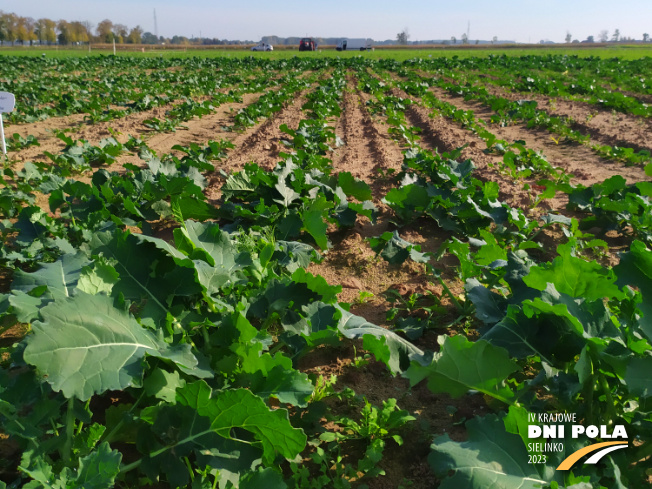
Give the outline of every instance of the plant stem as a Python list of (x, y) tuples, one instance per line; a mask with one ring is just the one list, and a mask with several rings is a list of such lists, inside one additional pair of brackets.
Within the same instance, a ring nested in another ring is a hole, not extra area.
[(62, 451), (62, 456), (63, 460), (67, 462), (71, 461), (72, 444), (73, 440), (74, 432), (74, 422), (75, 420), (73, 410), (74, 402), (74, 398), (68, 398), (68, 405), (66, 417), (66, 437), (64, 445)]
[(103, 437), (102, 442), (110, 443), (113, 437), (119, 430), (123, 426), (125, 418), (128, 415), (135, 409), (144, 396), (145, 394), (144, 390), (136, 401), (126, 413), (124, 413), (121, 419), (112, 430), (108, 434)]
[(617, 418), (617, 414), (615, 410), (613, 398), (611, 394), (611, 390), (607, 380), (603, 373), (599, 371), (598, 377), (600, 385), (605, 395), (607, 404), (607, 410), (610, 418), (606, 421), (608, 425), (612, 425)]

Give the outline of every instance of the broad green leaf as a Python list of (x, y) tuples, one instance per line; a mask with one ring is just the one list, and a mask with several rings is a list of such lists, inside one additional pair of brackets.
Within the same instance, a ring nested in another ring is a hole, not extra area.
[(178, 372), (169, 372), (160, 368), (157, 368), (147, 376), (143, 383), (143, 387), (147, 395), (160, 399), (173, 404), (176, 402), (176, 389), (185, 386), (185, 380), (181, 379)]
[[(393, 373), (404, 372), (409, 366), (411, 362), (422, 365), (426, 364), (423, 351), (408, 341), (391, 331), (371, 323), (362, 318), (336, 306), (341, 315), (337, 328), (341, 334), (350, 339), (363, 338), (366, 346), (380, 360), (384, 362)], [(374, 338), (365, 338), (369, 335)]]
[(372, 200), (372, 195), (371, 190), (368, 184), (364, 181), (355, 179), (350, 172), (340, 172), (338, 176), (338, 184), (347, 196), (351, 196), (361, 202), (367, 200)]
[(425, 378), (428, 380), (428, 387), (435, 393), (445, 392), (454, 397), (459, 397), (471, 390), (476, 390), (500, 400), (510, 405), (515, 394), (506, 384), (506, 379), (519, 368), (516, 362), (510, 358), (508, 353), (505, 349), (494, 346), (486, 341), (482, 340), (471, 342), (464, 336), (459, 335), (451, 337), (445, 337), (441, 347), (441, 351), (435, 355), (431, 364), (424, 366), (413, 363), (405, 375), (413, 386)]
[(614, 269), (618, 277), (618, 284), (622, 286), (628, 285), (637, 288), (641, 293), (643, 300), (638, 306), (644, 316), (642, 323), (644, 332), (650, 341), (652, 341), (652, 253), (642, 241), (634, 241), (631, 245), (630, 251), (622, 254), (620, 262)]
[(404, 222), (408, 222), (420, 216), (431, 203), (431, 199), (426, 188), (420, 185), (412, 184), (397, 188), (391, 189), (382, 201), (389, 205), (396, 213), (399, 218)]
[(447, 435), (436, 438), (431, 446), (432, 452), (427, 460), (438, 477), (442, 479), (440, 489), (482, 489), (489, 488), (512, 489), (539, 489), (549, 482), (541, 479), (534, 466), (528, 463), (528, 453), (519, 435), (507, 433), (501, 420), (494, 415), (488, 415), (482, 418), (475, 418), (467, 422), (468, 440), (460, 443), (452, 441)]
[(246, 195), (251, 192), (255, 192), (258, 186), (250, 180), (248, 172), (242, 171), (229, 176), (221, 189), (224, 196), (227, 200), (232, 197), (236, 196)]
[(114, 268), (103, 260), (97, 259), (92, 268), (86, 267), (83, 271), (78, 282), (77, 289), (88, 294), (95, 295), (101, 293), (111, 294), (112, 288), (119, 279), (119, 275)]
[(280, 169), (277, 174), (277, 181), (275, 188), (281, 196), (281, 199), (274, 199), (274, 202), (277, 202), (285, 208), (289, 207), (292, 202), (300, 198), (302, 196), (286, 184), (287, 177), (296, 167), (293, 165), (288, 164)]
[(262, 488), (267, 489), (287, 489), (287, 484), (285, 483), (281, 474), (270, 468), (265, 468), (245, 475), (240, 482), (239, 489), (258, 489)]
[(47, 301), (41, 296), (33, 296), (20, 291), (16, 291), (7, 297), (7, 302), (13, 309), (19, 322), (28, 323), (39, 317), (39, 311)]
[[(197, 381), (177, 391), (177, 402), (195, 410), (198, 415), (209, 419), (210, 425), (206, 432), (213, 432), (227, 439), (233, 439), (233, 428), (239, 428), (251, 432), (258, 442), (262, 444), (263, 454), (263, 461), (268, 465), (273, 464), (276, 456), (280, 455), (288, 459), (292, 459), (305, 448), (307, 438), (303, 431), (292, 427), (289, 421), (287, 411), (283, 409), (271, 410), (267, 407), (261, 398), (244, 389), (230, 389), (213, 394), (209, 386), (203, 381)], [(192, 438), (199, 438), (203, 433), (196, 433)]]
[(122, 454), (116, 450), (112, 450), (107, 442), (103, 442), (95, 451), (79, 460), (79, 467), (74, 487), (89, 489), (105, 489), (113, 486), (116, 477), (119, 473)]
[(72, 296), (82, 271), (83, 267), (90, 263), (81, 252), (74, 255), (68, 254), (61, 256), (56, 262), (43, 264), (41, 268), (35, 272), (27, 273), (20, 270), (16, 270), (12, 285), (12, 289), (24, 292), (28, 292), (37, 286), (46, 285), (53, 300), (63, 299)]
[(185, 219), (194, 219), (200, 221), (205, 221), (211, 219), (215, 219), (219, 217), (219, 212), (217, 208), (206, 202), (190, 196), (182, 196), (173, 198), (173, 205), (178, 206), (178, 208)]
[(371, 248), (378, 254), (380, 254), (389, 264), (402, 264), (408, 257), (414, 261), (424, 263), (428, 262), (429, 258), (426, 254), (421, 252), (421, 247), (405, 240), (400, 237), (398, 230), (392, 233), (388, 232), (383, 233), (380, 237), (370, 238), (369, 240)]
[(278, 354), (272, 357), (268, 352), (257, 358), (246, 358), (243, 367), (243, 374), (238, 376), (235, 386), (248, 388), (253, 393), (265, 399), (275, 397), (282, 403), (287, 403), (295, 406), (306, 407), (308, 401), (314, 390), (314, 386), (306, 374), (293, 369), (291, 360)]
[(634, 358), (629, 362), (624, 380), (630, 393), (635, 396), (639, 396), (643, 398), (652, 397), (652, 378), (649, 373), (652, 372), (652, 356), (647, 356), (643, 358)]
[(41, 310), (45, 321), (33, 323), (33, 334), (27, 337), (27, 346), (24, 352), (24, 360), (38, 369), (55, 391), (62, 391), (65, 396), (88, 400), (92, 395), (111, 390), (121, 390), (132, 385), (140, 385), (143, 372), (143, 359), (146, 354), (167, 359), (190, 368), (198, 364), (188, 344), (171, 347), (146, 330), (126, 311), (114, 307), (112, 298), (101, 295), (78, 294), (64, 301), (53, 302)]
[(305, 283), (310, 290), (320, 295), (323, 302), (329, 303), (336, 302), (337, 296), (342, 290), (342, 285), (329, 285), (324, 278), (320, 275), (315, 276), (303, 269), (297, 269), (292, 275), (292, 281), (299, 283)]
[(301, 216), (304, 230), (310, 234), (321, 249), (328, 249), (328, 240), (326, 235), (326, 231), (328, 226), (324, 219), (327, 217), (327, 210), (331, 208), (333, 204), (327, 201), (322, 194), (319, 197), (311, 202)]
[(523, 279), (528, 286), (538, 290), (545, 290), (548, 283), (553, 284), (558, 292), (577, 298), (583, 298), (589, 301), (595, 301), (604, 298), (625, 298), (623, 294), (615, 283), (616, 277), (612, 271), (604, 268), (596, 262), (588, 262), (571, 254), (571, 247), (569, 243), (558, 247), (558, 255), (551, 264), (532, 267), (528, 276)]
[(486, 324), (494, 324), (503, 319), (506, 313), (507, 301), (504, 297), (486, 288), (476, 278), (472, 278), (466, 280), (465, 288), (467, 297), (473, 302), (476, 312), (476, 317)]
[[(150, 317), (156, 322), (163, 321), (171, 313), (168, 305), (175, 296), (191, 296), (200, 292), (201, 288), (196, 279), (194, 270), (180, 266), (176, 266), (174, 261), (154, 243), (142, 240), (129, 233), (118, 234), (109, 232), (95, 233), (91, 243), (93, 254), (101, 254), (112, 262), (121, 279), (113, 286), (112, 292), (113, 296), (122, 293), (126, 299), (143, 304), (139, 313), (140, 317)], [(169, 261), (164, 267), (165, 259)]]

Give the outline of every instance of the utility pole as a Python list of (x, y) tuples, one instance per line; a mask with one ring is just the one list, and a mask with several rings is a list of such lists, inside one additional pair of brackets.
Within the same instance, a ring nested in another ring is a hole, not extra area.
[(158, 41), (158, 29), (157, 22), (156, 9), (154, 9), (154, 15), (153, 13), (154, 19), (154, 27), (155, 33), (154, 33), (157, 39), (157, 43)]

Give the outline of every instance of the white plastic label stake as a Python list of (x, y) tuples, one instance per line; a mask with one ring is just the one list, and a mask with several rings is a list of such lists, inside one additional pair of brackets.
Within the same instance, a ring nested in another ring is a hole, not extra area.
[(6, 154), (6, 145), (4, 131), (2, 116), (2, 112), (10, 112), (14, 109), (15, 105), (15, 98), (14, 94), (7, 92), (0, 92), (0, 130), (2, 146), (2, 151), (5, 156)]
[(2, 147), (2, 151), (5, 156), (6, 154), (6, 145), (5, 140), (3, 123), (2, 118), (2, 114), (0, 111), (0, 128)]
[(7, 92), (0, 92), (0, 113), (10, 112), (14, 109), (15, 105), (15, 98), (14, 94)]

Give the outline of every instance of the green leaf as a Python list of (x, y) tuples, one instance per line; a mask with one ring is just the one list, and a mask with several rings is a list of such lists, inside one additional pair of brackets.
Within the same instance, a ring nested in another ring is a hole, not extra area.
[(652, 356), (647, 356), (643, 358), (634, 358), (629, 362), (624, 380), (630, 393), (634, 396), (639, 396), (645, 398), (652, 397), (652, 379), (650, 375), (652, 371)]
[(314, 386), (306, 374), (293, 369), (291, 360), (279, 354), (272, 356), (267, 352), (256, 359), (250, 357), (246, 359), (243, 368), (243, 374), (239, 375), (235, 385), (245, 387), (262, 398), (276, 397), (280, 402), (296, 406), (305, 407), (314, 390)]
[(291, 277), (294, 282), (300, 283), (304, 283), (307, 285), (308, 289), (320, 295), (323, 302), (332, 303), (337, 301), (337, 296), (342, 290), (342, 285), (329, 285), (325, 279), (320, 275), (315, 276), (301, 268), (294, 271)]
[(514, 393), (505, 383), (506, 379), (519, 368), (516, 362), (510, 358), (508, 353), (505, 349), (495, 346), (483, 340), (472, 342), (462, 335), (450, 337), (445, 337), (441, 346), (440, 353), (435, 354), (431, 365), (423, 366), (413, 363), (405, 375), (413, 386), (425, 378), (428, 378), (428, 386), (432, 392), (437, 393), (445, 392), (454, 397), (459, 397), (471, 390), (476, 390), (509, 404), (513, 402)]
[(507, 300), (500, 295), (486, 288), (476, 278), (471, 278), (466, 280), (465, 288), (467, 296), (474, 304), (476, 312), (476, 317), (486, 324), (494, 324), (502, 320), (505, 316), (507, 305)]
[(217, 208), (206, 202), (190, 196), (181, 196), (173, 198), (173, 206), (177, 206), (177, 207), (185, 219), (194, 219), (200, 221), (205, 221), (211, 219), (215, 219), (219, 217), (219, 212)]
[(144, 304), (139, 312), (140, 317), (150, 317), (156, 322), (162, 322), (171, 313), (168, 305), (174, 296), (191, 296), (202, 291), (196, 280), (194, 270), (180, 266), (174, 266), (175, 262), (153, 242), (142, 240), (129, 233), (119, 234), (108, 232), (94, 234), (91, 244), (93, 254), (101, 254), (112, 262), (120, 277), (119, 281), (113, 286), (112, 292), (114, 296), (121, 293), (127, 299)]
[(116, 450), (112, 450), (107, 442), (103, 442), (95, 451), (79, 460), (79, 468), (77, 472), (77, 477), (75, 481), (75, 487), (87, 489), (105, 489), (113, 486), (120, 469), (122, 454)]
[(114, 268), (103, 260), (97, 259), (92, 268), (88, 267), (84, 268), (77, 285), (77, 290), (93, 295), (101, 293), (111, 294), (112, 288), (119, 281), (119, 276)]
[[(35, 272), (28, 273), (19, 269), (15, 271), (14, 280), (12, 284), (12, 291), (17, 292), (28, 293), (39, 287), (47, 286), (47, 292), (43, 294), (39, 293), (40, 301), (39, 308), (54, 300), (61, 300), (69, 297), (74, 294), (84, 267), (91, 262), (80, 252), (76, 254), (66, 254), (60, 257), (56, 262), (43, 264), (41, 268)], [(11, 301), (20, 313), (28, 314), (33, 309), (29, 306), (22, 308), (27, 305), (23, 303), (18, 304)], [(36, 301), (30, 301), (36, 305)]]
[(652, 253), (642, 241), (633, 241), (629, 252), (623, 253), (620, 258), (620, 263), (613, 268), (618, 278), (618, 284), (622, 286), (628, 285), (637, 288), (641, 293), (643, 300), (638, 306), (644, 316), (643, 324), (645, 333), (652, 342)]
[(300, 194), (287, 185), (286, 179), (296, 167), (295, 165), (287, 164), (277, 173), (277, 181), (275, 188), (281, 196), (281, 199), (274, 199), (274, 202), (277, 202), (285, 208), (289, 207), (292, 202), (300, 198)]
[(328, 226), (325, 220), (327, 216), (327, 210), (333, 207), (333, 203), (327, 201), (323, 195), (320, 195), (317, 199), (313, 200), (302, 214), (302, 221), (303, 225), (302, 229), (310, 234), (321, 249), (328, 249), (328, 240), (326, 236), (326, 231)]
[(383, 200), (383, 202), (389, 205), (396, 213), (399, 218), (404, 222), (408, 222), (420, 216), (431, 203), (431, 199), (426, 188), (420, 185), (411, 184), (398, 188), (394, 188), (389, 191)]
[(283, 480), (282, 475), (270, 468), (260, 468), (258, 471), (246, 474), (240, 481), (239, 489), (258, 489), (262, 488), (269, 489), (287, 489), (287, 485)]
[(393, 233), (385, 232), (381, 236), (369, 239), (372, 250), (379, 254), (390, 264), (402, 264), (408, 257), (417, 262), (426, 263), (430, 260), (427, 254), (421, 252), (421, 247), (405, 240), (400, 237), (398, 231), (394, 231)]
[(341, 334), (350, 339), (363, 338), (364, 344), (379, 360), (384, 362), (393, 373), (406, 371), (411, 362), (423, 365), (427, 363), (424, 358), (424, 352), (413, 344), (391, 331), (368, 322), (363, 318), (344, 310), (339, 306), (335, 306), (342, 316), (337, 326)]
[(165, 401), (172, 404), (176, 403), (176, 389), (185, 386), (186, 382), (180, 378), (180, 374), (177, 372), (168, 372), (160, 368), (156, 368), (151, 374), (149, 374), (143, 383), (143, 387), (148, 395)]
[(171, 347), (146, 330), (126, 311), (114, 307), (112, 299), (102, 295), (89, 295), (80, 293), (70, 299), (49, 304), (42, 311), (45, 321), (33, 323), (33, 334), (28, 337), (23, 357), (26, 362), (36, 367), (55, 391), (62, 391), (67, 398), (74, 397), (87, 401), (92, 395), (111, 390), (121, 390), (132, 385), (140, 385), (143, 372), (143, 359), (146, 354), (167, 359), (189, 368), (195, 367), (198, 363), (187, 344)]
[(542, 480), (533, 465), (528, 464), (528, 454), (519, 435), (507, 433), (501, 420), (496, 415), (488, 415), (482, 418), (475, 418), (466, 423), (468, 434), (468, 440), (460, 443), (452, 441), (447, 435), (436, 438), (431, 446), (432, 452), (427, 460), (438, 477), (442, 480), (440, 489), (456, 489), (460, 488), (471, 489), (499, 488), (504, 489), (540, 489), (547, 481)]
[(306, 268), (314, 261), (318, 261), (320, 257), (319, 253), (311, 246), (307, 244), (299, 242), (278, 240), (275, 244), (275, 251), (273, 259), (277, 260), (278, 264), (284, 267), (291, 273), (300, 268)]
[[(177, 399), (178, 403), (194, 409), (198, 415), (209, 418), (210, 422), (209, 432), (214, 432), (227, 439), (234, 439), (233, 428), (239, 428), (248, 431), (262, 444), (263, 452), (263, 460), (268, 466), (273, 464), (277, 454), (291, 460), (305, 448), (307, 438), (303, 431), (292, 427), (289, 421), (287, 411), (283, 409), (271, 410), (267, 407), (261, 398), (244, 389), (236, 389), (217, 392), (213, 397), (211, 389), (205, 381), (197, 381), (177, 391)], [(198, 438), (203, 433), (197, 433), (192, 438)]]
[(355, 179), (350, 172), (340, 172), (338, 176), (338, 184), (347, 196), (351, 196), (359, 201), (372, 200), (372, 193), (368, 184), (364, 181)]
[(213, 223), (200, 223), (186, 220), (185, 227), (173, 230), (177, 248), (187, 254), (192, 260), (197, 273), (199, 282), (205, 289), (209, 295), (215, 294), (220, 288), (229, 283), (233, 283), (245, 278), (240, 272), (250, 262), (250, 258), (239, 255), (228, 233), (220, 230), (218, 225)]
[(548, 283), (553, 284), (558, 292), (566, 294), (572, 297), (583, 298), (589, 301), (600, 300), (605, 297), (623, 299), (624, 295), (615, 283), (616, 277), (611, 270), (606, 269), (594, 261), (588, 262), (580, 258), (571, 255), (571, 244), (558, 245), (558, 255), (551, 264), (531, 267), (529, 275), (524, 278), (526, 285), (538, 290), (545, 290)]

